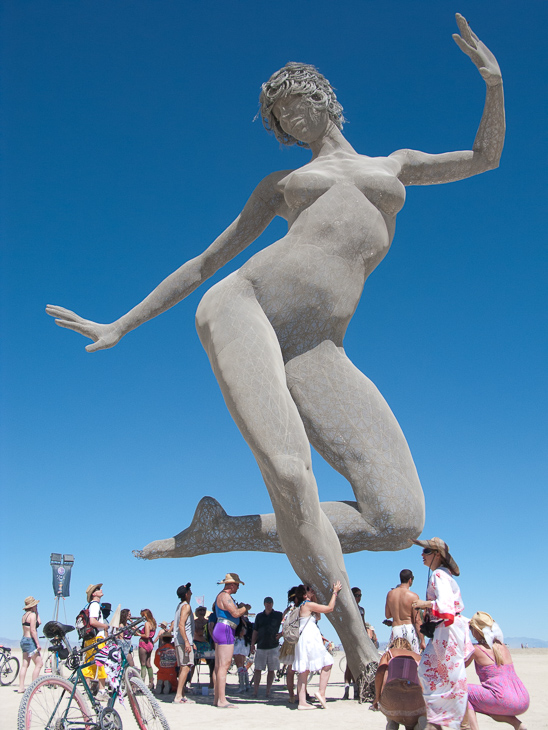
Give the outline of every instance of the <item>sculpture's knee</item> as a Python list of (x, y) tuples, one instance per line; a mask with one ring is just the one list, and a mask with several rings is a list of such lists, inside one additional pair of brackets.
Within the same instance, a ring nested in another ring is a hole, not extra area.
[(283, 455), (275, 455), (261, 460), (261, 470), (267, 484), (274, 508), (276, 512), (280, 509), (297, 517), (306, 511), (311, 499), (318, 500), (310, 459), (297, 456)]
[(396, 495), (389, 495), (375, 504), (373, 508), (369, 506), (360, 510), (365, 521), (372, 527), (375, 537), (375, 550), (401, 550), (410, 546), (410, 541), (417, 538), (423, 530), (425, 517), (424, 500), (422, 495), (411, 498), (401, 499)]

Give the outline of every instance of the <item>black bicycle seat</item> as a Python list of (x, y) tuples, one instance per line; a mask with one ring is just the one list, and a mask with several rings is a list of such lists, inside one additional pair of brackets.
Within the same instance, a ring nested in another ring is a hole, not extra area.
[(49, 639), (62, 639), (68, 633), (74, 630), (73, 626), (63, 624), (57, 621), (49, 621), (44, 625), (43, 630), (44, 636)]

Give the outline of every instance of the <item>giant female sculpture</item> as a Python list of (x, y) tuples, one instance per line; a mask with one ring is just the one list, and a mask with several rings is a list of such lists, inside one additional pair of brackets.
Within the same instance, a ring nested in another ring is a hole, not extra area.
[[(140, 553), (144, 557), (180, 557), (230, 549), (284, 551), (302, 582), (316, 586), (320, 600), (327, 601), (329, 586), (340, 577), (344, 586), (335, 612), (330, 615), (346, 650), (354, 677), (377, 655), (366, 636), (344, 569), (342, 550), (400, 550), (421, 533), (424, 519), (424, 499), (413, 461), (401, 429), (376, 387), (347, 359), (343, 347), (345, 331), (359, 301), (365, 281), (387, 253), (393, 237), (396, 216), (405, 201), (405, 185), (441, 184), (497, 168), (505, 136), (502, 82), (496, 59), (472, 32), (462, 16), (456, 16), (461, 35), (453, 38), (478, 68), (487, 85), (486, 106), (472, 150), (433, 155), (402, 149), (383, 159), (359, 155), (344, 138), (342, 109), (326, 79), (309, 65), (291, 63), (272, 76), (261, 93), (262, 122), (285, 144), (296, 143), (311, 150), (311, 161), (300, 169), (275, 172), (261, 180), (241, 213), (204, 253), (184, 264), (133, 309), (112, 324), (96, 324), (56, 305), (46, 308), (58, 324), (93, 339), (89, 352), (114, 346), (125, 334), (179, 302), (257, 238), (277, 214), (288, 221), (288, 235), (260, 252), (205, 294), (197, 310), (196, 327), (231, 414), (259, 464), (276, 516), (228, 517), (217, 503), (207, 499), (200, 504), (191, 526), (174, 538), (153, 542)], [(351, 483), (357, 502), (320, 504), (311, 462), (310, 444)]]

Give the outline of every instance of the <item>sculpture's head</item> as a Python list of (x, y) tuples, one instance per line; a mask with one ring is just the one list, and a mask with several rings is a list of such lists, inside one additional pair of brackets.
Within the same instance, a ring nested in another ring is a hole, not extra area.
[(278, 107), (288, 101), (290, 97), (296, 98), (296, 103), (307, 111), (309, 124), (320, 123), (324, 116), (341, 130), (344, 122), (343, 109), (337, 99), (332, 86), (324, 76), (312, 65), (294, 62), (290, 62), (274, 74), (270, 78), (262, 87), (260, 98), (260, 113), (264, 126), (269, 132), (273, 132), (276, 137), (282, 144), (289, 145), (297, 144), (304, 147), (310, 146), (306, 140), (300, 139), (283, 128), (280, 123)]

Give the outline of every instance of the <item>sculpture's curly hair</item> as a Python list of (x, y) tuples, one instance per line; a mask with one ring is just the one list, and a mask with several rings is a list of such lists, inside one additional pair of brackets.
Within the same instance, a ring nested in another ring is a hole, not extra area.
[(303, 147), (310, 146), (283, 131), (277, 119), (272, 112), (272, 108), (279, 99), (294, 95), (302, 95), (315, 110), (327, 110), (330, 118), (338, 128), (342, 129), (344, 121), (343, 109), (337, 99), (332, 86), (326, 78), (312, 65), (294, 62), (289, 62), (281, 69), (272, 75), (268, 81), (262, 86), (259, 102), (261, 119), (266, 130), (273, 133), (280, 142), (285, 145), (291, 145), (296, 144)]

